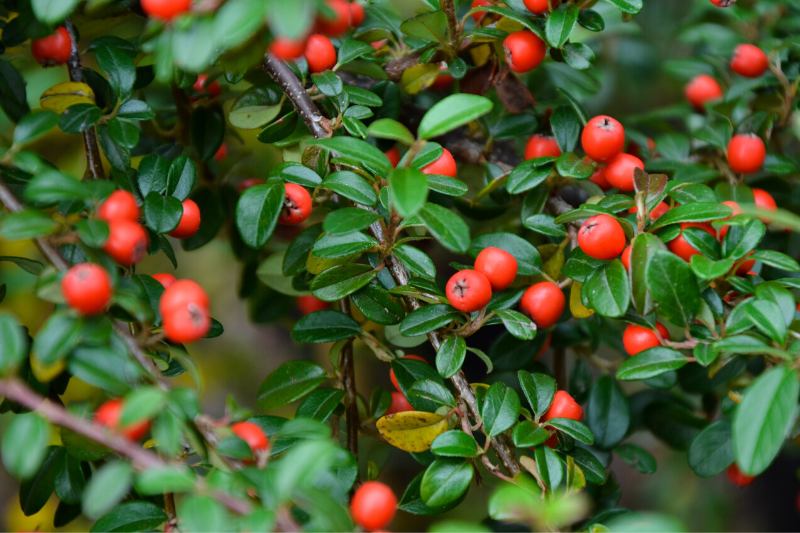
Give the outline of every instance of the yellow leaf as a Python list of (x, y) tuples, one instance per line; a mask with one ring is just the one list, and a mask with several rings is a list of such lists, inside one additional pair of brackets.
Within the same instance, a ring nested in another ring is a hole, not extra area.
[(46, 365), (39, 360), (35, 353), (30, 356), (31, 369), (36, 379), (42, 383), (46, 383), (50, 381), (60, 374), (65, 369), (65, 362), (63, 359), (51, 365)]
[(484, 44), (470, 48), (470, 54), (474, 64), (478, 67), (483, 66), (491, 58), (493, 54), (493, 50), (491, 46)]
[(573, 282), (570, 293), (570, 313), (576, 318), (587, 318), (593, 315), (594, 311), (583, 304), (581, 297), (582, 284), (578, 282)]
[(412, 94), (416, 94), (431, 86), (438, 76), (440, 71), (439, 66), (435, 64), (428, 63), (415, 65), (405, 70), (402, 75), (401, 80), (401, 84), (405, 92)]
[(448, 430), (448, 424), (445, 417), (438, 414), (419, 411), (407, 411), (384, 416), (377, 421), (376, 425), (380, 434), (390, 445), (408, 452), (422, 452), (428, 450), (436, 437)]
[(565, 262), (564, 247), (562, 246), (558, 246), (554, 252), (543, 264), (543, 270), (551, 279), (559, 279)]
[(84, 103), (91, 104), (95, 104), (95, 96), (90, 86), (85, 83), (79, 82), (64, 82), (53, 86), (46, 90), (40, 98), (40, 104), (43, 109), (47, 109), (60, 114), (72, 105)]
[(334, 266), (347, 263), (352, 261), (352, 257), (334, 258), (335, 259), (321, 258), (317, 257), (310, 253), (306, 262), (306, 270), (312, 274), (318, 274), (325, 270)]

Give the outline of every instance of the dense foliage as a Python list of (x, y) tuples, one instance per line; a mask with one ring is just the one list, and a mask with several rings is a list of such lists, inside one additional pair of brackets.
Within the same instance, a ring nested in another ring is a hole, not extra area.
[[(0, 240), (35, 240), (39, 257), (0, 256), (37, 278), (34, 298), (53, 303), (52, 312), (37, 332), (11, 313), (0, 312), (0, 395), (9, 421), (2, 434), (2, 463), (20, 482), (20, 504), (29, 515), (57, 495), (56, 527), (84, 516), (96, 530), (377, 530), (389, 527), (396, 512), (428, 516), (435, 530), (486, 530), (511, 524), (528, 529), (681, 528), (668, 517), (630, 512), (617, 504), (623, 491), (608, 467), (615, 460), (658, 476), (655, 456), (629, 438), (642, 430), (682, 451), (698, 477), (722, 474), (741, 486), (767, 470), (796, 431), (800, 334), (797, 318), (800, 264), (790, 255), (800, 199), (792, 187), (800, 173), (797, 91), (800, 78), (800, 5), (782, 0), (694, 1), (680, 41), (697, 54), (655, 67), (686, 84), (685, 99), (632, 117), (591, 116), (586, 110), (603, 86), (603, 50), (608, 37), (622, 34), (644, 7), (636, 0), (1, 0), (0, 104), (9, 128), (0, 138)], [(229, 403), (221, 420), (204, 414), (197, 388), (177, 385), (176, 377), (197, 372), (187, 344), (224, 334), (201, 282), (136, 268), (145, 255), (162, 254), (175, 263), (175, 246), (191, 251), (225, 238), (241, 266), (240, 297), (248, 300), (253, 321), (289, 323), (294, 342), (329, 346), (326, 364), (297, 358), (265, 375), (252, 409)], [(86, 172), (79, 179), (48, 162), (42, 142), (56, 130), (82, 138)], [(389, 447), (411, 454), (419, 472), (407, 486), (392, 486), (373, 461)], [(442, 521), (438, 516), (458, 506), (478, 482), (491, 487), (483, 524)], [(356, 387), (355, 358), (385, 361), (391, 381)], [(26, 77), (48, 66), (65, 74), (31, 107)], [(61, 401), (71, 379), (102, 390), (103, 404)]]

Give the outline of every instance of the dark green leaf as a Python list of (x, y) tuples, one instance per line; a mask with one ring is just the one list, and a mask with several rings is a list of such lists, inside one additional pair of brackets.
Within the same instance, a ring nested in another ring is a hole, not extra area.
[(459, 430), (452, 430), (441, 434), (435, 439), (431, 446), (431, 451), (434, 455), (448, 457), (475, 457), (478, 453), (478, 445), (474, 438), (470, 435)]
[(292, 338), (299, 343), (325, 343), (350, 338), (360, 333), (361, 329), (358, 323), (349, 316), (337, 311), (325, 310), (312, 313), (301, 318), (292, 329)]
[[(689, 324), (700, 306), (701, 299), (697, 280), (688, 265), (681, 259), (667, 251), (659, 250), (654, 252), (646, 266), (646, 282), (649, 287), (649, 291), (657, 308), (657, 313), (676, 325), (685, 326)], [(637, 259), (632, 256), (632, 262)]]
[(105, 515), (99, 518), (92, 526), (91, 532), (131, 532), (151, 530), (155, 529), (167, 520), (167, 516), (160, 507), (150, 502), (142, 501), (132, 501), (122, 503)]
[(599, 378), (592, 388), (586, 410), (587, 423), (595, 437), (598, 446), (608, 449), (613, 447), (624, 438), (628, 430), (630, 422), (630, 410), (627, 398), (614, 379), (606, 375)]
[(648, 379), (659, 375), (669, 371), (676, 370), (685, 365), (688, 361), (685, 356), (676, 350), (663, 347), (656, 347), (640, 352), (640, 353), (625, 360), (618, 369), (616, 375), (617, 379), (624, 380), (637, 380)]
[(273, 232), (282, 208), (284, 200), (284, 185), (279, 180), (262, 185), (258, 185), (248, 188), (239, 199), (236, 206), (236, 224), (245, 243), (250, 247), (259, 248), (265, 244)]
[(420, 494), (425, 504), (431, 507), (443, 507), (461, 498), (466, 492), (473, 478), (473, 467), (468, 461), (449, 459), (437, 459), (427, 468), (421, 482), (420, 489)]
[(45, 457), (50, 434), (50, 428), (47, 422), (37, 414), (32, 412), (17, 415), (11, 420), (2, 437), (2, 451), (3, 463), (9, 473), (21, 479), (29, 478), (36, 473)]
[(319, 299), (332, 302), (354, 293), (366, 285), (376, 276), (376, 272), (367, 265), (348, 263), (342, 265), (338, 265), (324, 271), (315, 277), (311, 285), (312, 293)]
[(460, 314), (447, 304), (437, 304), (435, 305), (426, 305), (409, 313), (399, 326), (400, 332), (406, 336), (412, 336), (423, 335), (440, 328), (446, 325), (458, 317)]
[(630, 285), (628, 275), (620, 260), (614, 260), (604, 265), (602, 269), (595, 271), (587, 280), (582, 290), (591, 307), (601, 316), (614, 317), (622, 317), (628, 309), (631, 295)]
[(258, 397), (259, 406), (263, 409), (273, 409), (295, 401), (305, 396), (322, 384), (326, 378), (325, 370), (312, 362), (299, 360), (284, 363), (277, 369), (268, 375), (259, 388)]
[(456, 213), (437, 204), (430, 203), (426, 203), (417, 215), (420, 220), (435, 238), (446, 248), (452, 251), (463, 253), (466, 252), (470, 244), (470, 237), (469, 228), (465, 222)]
[(447, 336), (441, 344), (436, 354), (436, 368), (440, 375), (445, 378), (450, 378), (458, 372), (463, 364), (466, 354), (466, 343), (463, 337), (453, 336)]
[(517, 375), (523, 393), (536, 416), (540, 417), (546, 413), (551, 403), (556, 390), (556, 383), (554, 378), (545, 374), (537, 373), (531, 373), (520, 369)]
[(497, 381), (489, 387), (481, 407), (481, 414), (486, 432), (490, 436), (495, 436), (512, 427), (516, 422), (520, 412), (520, 401), (516, 392), (504, 384)]
[(734, 460), (733, 448), (731, 434), (731, 424), (725, 420), (719, 420), (709, 425), (694, 438), (688, 452), (688, 461), (691, 468), (700, 477), (713, 477), (723, 472)]
[(426, 175), (416, 169), (408, 167), (402, 167), (397, 169), (393, 170), (389, 178), (390, 193), (390, 197), (392, 204), (401, 216), (408, 217), (415, 215), (425, 204), (428, 194), (428, 185)]

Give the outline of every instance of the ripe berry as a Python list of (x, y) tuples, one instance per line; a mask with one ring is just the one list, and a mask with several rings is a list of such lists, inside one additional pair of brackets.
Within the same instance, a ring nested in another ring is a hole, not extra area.
[(72, 40), (68, 30), (62, 26), (57, 28), (53, 34), (42, 38), (33, 40), (31, 44), (32, 53), (37, 62), (44, 66), (53, 66), (67, 63), (71, 54)]
[(578, 245), (586, 255), (596, 259), (607, 260), (620, 256), (626, 245), (626, 239), (624, 231), (619, 222), (612, 216), (605, 214), (599, 214), (589, 218), (583, 222), (578, 233)]
[(327, 309), (330, 305), (329, 303), (321, 300), (311, 295), (304, 295), (296, 297), (296, 305), (301, 314), (306, 315), (315, 312)]
[(392, 167), (397, 167), (401, 159), (401, 156), (398, 148), (395, 146), (384, 152)]
[(345, 0), (326, 0), (327, 5), (333, 12), (330, 19), (325, 13), (317, 19), (317, 27), (320, 32), (331, 37), (338, 37), (347, 31), (350, 26), (351, 20), (351, 8), (349, 3)]
[(336, 64), (337, 58), (336, 50), (329, 38), (321, 34), (312, 34), (307, 41), (304, 53), (310, 72), (315, 73), (322, 72), (330, 69)]
[(559, 3), (559, 0), (539, 0), (524, 0), (524, 4), (528, 10), (535, 14), (542, 14), (546, 12), (550, 9), (549, 2), (552, 3), (553, 8), (557, 7)]
[(682, 231), (687, 228), (700, 228), (716, 238), (716, 234), (712, 228), (707, 224), (701, 223), (683, 223), (681, 226), (681, 233), (674, 239), (668, 243), (668, 247), (672, 252), (688, 262), (689, 262), (692, 256), (700, 253), (697, 249), (692, 246), (685, 238)]
[(190, 10), (191, 6), (192, 0), (141, 0), (140, 4), (145, 13), (150, 17), (168, 21)]
[(133, 194), (127, 191), (121, 190), (116, 190), (105, 200), (99, 206), (97, 212), (97, 218), (109, 222), (118, 219), (128, 220), (134, 222), (138, 220), (140, 212), (137, 202)]
[(176, 277), (174, 275), (167, 273), (157, 273), (150, 276), (157, 281), (166, 289), (176, 281)]
[(306, 41), (302, 39), (295, 40), (279, 37), (270, 44), (269, 50), (273, 55), (279, 59), (286, 61), (294, 60), (302, 56), (306, 48)]
[(290, 225), (296, 225), (301, 223), (309, 217), (312, 211), (312, 198), (308, 191), (302, 186), (292, 183), (285, 183), (285, 195), (283, 208), (279, 220), (279, 224)]
[(218, 162), (222, 162), (227, 158), (228, 154), (228, 147), (226, 143), (222, 143), (217, 150), (214, 155), (214, 159)]
[(462, 270), (451, 276), (446, 285), (446, 294), (449, 304), (459, 310), (465, 312), (471, 312), (479, 310), (488, 304), (492, 295), (491, 285), (485, 274), (472, 270)]
[(192, 280), (186, 279), (183, 279), (172, 282), (162, 295), (159, 304), (159, 309), (162, 315), (167, 314), (176, 309), (180, 309), (190, 304), (193, 304), (208, 309), (209, 305), (209, 299), (207, 294), (203, 288), (197, 283)]
[(409, 403), (406, 397), (400, 392), (392, 391), (391, 394), (391, 402), (386, 414), (395, 414), (400, 412), (411, 411), (415, 410), (413, 406)]
[(726, 471), (726, 474), (729, 480), (735, 485), (741, 487), (747, 486), (753, 482), (755, 478), (754, 476), (749, 476), (741, 472), (737, 465), (734, 463), (729, 466)]
[(193, 91), (199, 95), (207, 94), (211, 97), (218, 97), (221, 93), (221, 87), (218, 81), (214, 80), (209, 83), (207, 74), (199, 74), (193, 86)]
[(148, 237), (146, 231), (139, 223), (125, 219), (114, 219), (109, 222), (109, 236), (102, 249), (119, 264), (125, 266), (130, 266), (140, 261), (144, 256), (147, 251), (148, 243)]
[(542, 329), (550, 327), (557, 323), (564, 311), (566, 300), (563, 292), (558, 285), (550, 281), (543, 281), (530, 286), (524, 293), (520, 301), (520, 309), (532, 319), (536, 323), (537, 327)]
[(268, 450), (270, 445), (268, 437), (260, 426), (252, 422), (246, 421), (232, 424), (230, 428), (233, 433), (239, 438), (247, 443), (253, 453), (256, 454)]
[(760, 170), (764, 162), (766, 155), (766, 148), (762, 139), (756, 135), (752, 134), (737, 134), (732, 137), (727, 146), (727, 158), (730, 169), (737, 173), (752, 173)]
[(735, 265), (734, 270), (737, 276), (756, 275), (752, 270), (755, 264), (755, 259), (742, 259)]
[[(397, 391), (402, 391), (396, 377), (394, 370), (390, 369), (389, 375), (391, 383)], [(427, 364), (427, 360), (419, 355), (410, 354), (400, 357), (403, 359), (407, 359), (420, 361)]]
[[(471, 9), (474, 9), (478, 7), (488, 6), (492, 3), (488, 0), (473, 0), (471, 4)], [(482, 11), (475, 11), (471, 16), (476, 23), (480, 23), (483, 18), (485, 17), (486, 13)]]
[[(738, 203), (734, 201), (723, 201), (722, 204), (727, 206), (731, 208), (732, 212), (732, 216), (736, 216), (741, 214), (741, 209)], [(729, 230), (729, 225), (725, 225), (719, 228), (719, 239), (722, 240), (727, 234)]]
[(568, 392), (559, 389), (555, 394), (549, 408), (542, 418), (545, 421), (557, 418), (565, 418), (575, 420), (581, 420), (583, 417), (583, 409)]
[(504, 250), (494, 247), (487, 247), (482, 250), (476, 258), (474, 265), (475, 270), (484, 274), (490, 282), (493, 290), (502, 290), (508, 287), (515, 279), (518, 267), (517, 262), (513, 255)]
[(710, 0), (711, 3), (716, 6), (726, 8), (724, 7), (729, 7), (735, 4), (736, 0)]
[(630, 192), (634, 190), (634, 174), (636, 168), (644, 170), (644, 164), (638, 157), (625, 153), (621, 153), (612, 158), (605, 169), (604, 174), (606, 181), (612, 186), (624, 192)]
[(630, 271), (630, 263), (632, 251), (632, 245), (630, 244), (625, 247), (621, 255), (620, 259), (623, 265), (627, 271)]
[(350, 5), (350, 12), (351, 24), (353, 27), (357, 27), (361, 25), (365, 18), (365, 11), (363, 5), (357, 1), (353, 1)]
[(525, 149), (525, 160), (543, 157), (557, 157), (561, 155), (561, 150), (556, 140), (552, 137), (537, 134), (530, 137)]
[(582, 130), (581, 139), (581, 144), (584, 151), (591, 159), (598, 162), (607, 161), (623, 151), (625, 140), (625, 132), (624, 128), (620, 122), (610, 116), (600, 115), (589, 120)]
[(192, 342), (205, 336), (210, 326), (210, 317), (208, 311), (208, 297), (204, 290), (196, 283), (190, 280), (179, 280), (166, 288), (160, 299), (159, 307), (162, 317), (165, 336), (173, 342), (182, 343)]
[(763, 189), (759, 188), (753, 188), (752, 191), (753, 196), (755, 205), (759, 208), (771, 211), (777, 210), (777, 204), (772, 195)]
[(112, 288), (109, 274), (101, 266), (90, 263), (81, 263), (70, 268), (64, 276), (61, 282), (62, 293), (68, 305), (83, 315), (94, 315), (104, 311), (111, 299)]
[[(654, 221), (664, 214), (670, 209), (668, 204), (662, 201), (649, 211), (649, 218)], [(637, 206), (632, 206), (628, 212), (634, 214), (638, 212)]]
[(766, 54), (757, 46), (750, 44), (741, 44), (736, 47), (730, 64), (731, 69), (738, 74), (742, 76), (753, 78), (761, 76), (768, 68), (769, 64), (769, 60)]
[(187, 199), (182, 202), (183, 211), (177, 227), (168, 234), (174, 237), (180, 239), (188, 238), (196, 234), (199, 229), (201, 222), (201, 215), (199, 207), (192, 199)]
[[(633, 324), (629, 324), (625, 329), (623, 335), (623, 345), (626, 352), (629, 356), (633, 356), (645, 350), (660, 346), (660, 342), (654, 330), (649, 328)], [(662, 338), (669, 339), (668, 332), (664, 326), (657, 323), (656, 327)]]
[(140, 421), (133, 424), (122, 427), (119, 424), (124, 404), (122, 399), (112, 399), (99, 406), (94, 415), (95, 422), (121, 434), (131, 441), (138, 441), (146, 435), (150, 428), (150, 422), (146, 420)]
[(457, 177), (457, 164), (450, 151), (443, 147), (442, 155), (438, 159), (422, 168), (422, 172), (426, 174), (437, 175), (442, 175), (452, 177)]
[(391, 488), (383, 483), (376, 481), (370, 481), (361, 485), (355, 492), (350, 504), (350, 509), (354, 522), (369, 531), (379, 530), (389, 525), (395, 515), (397, 504), (397, 499)]
[(702, 111), (706, 103), (721, 99), (723, 95), (722, 89), (716, 79), (709, 75), (705, 74), (700, 74), (694, 78), (686, 85), (684, 93), (688, 101), (698, 110)]
[(603, 190), (611, 189), (611, 187), (605, 177), (605, 167), (598, 167), (590, 178), (590, 181), (594, 183)]
[(523, 30), (510, 33), (503, 42), (505, 53), (506, 61), (512, 71), (519, 73), (524, 73), (534, 69), (544, 60), (546, 53), (546, 45), (540, 38), (533, 33), (527, 30)]
[(447, 72), (448, 68), (446, 63), (442, 62), (439, 67), (440, 73), (435, 79), (431, 85), (431, 89), (435, 91), (443, 91), (449, 89), (454, 82), (454, 78)]

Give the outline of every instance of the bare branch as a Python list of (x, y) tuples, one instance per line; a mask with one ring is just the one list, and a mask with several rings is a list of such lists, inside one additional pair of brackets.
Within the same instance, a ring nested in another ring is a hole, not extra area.
[(264, 59), (263, 68), (275, 82), (279, 84), (306, 124), (314, 137), (319, 138), (330, 137), (332, 133), (328, 119), (322, 115), (318, 108), (308, 96), (307, 92), (298, 79), (285, 63), (268, 53)]

